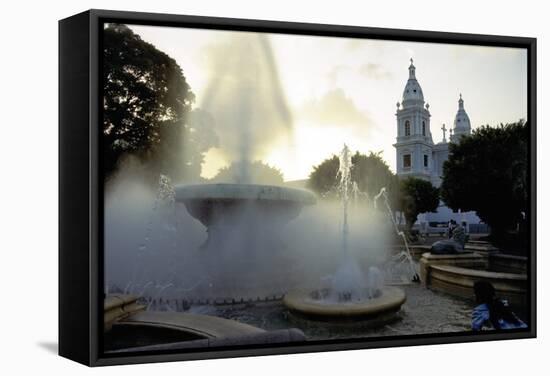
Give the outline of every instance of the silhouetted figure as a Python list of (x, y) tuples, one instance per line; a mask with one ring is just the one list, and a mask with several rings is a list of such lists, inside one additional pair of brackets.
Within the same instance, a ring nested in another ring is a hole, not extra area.
[(495, 290), (492, 284), (486, 281), (479, 281), (474, 284), (474, 291), (477, 305), (472, 312), (472, 331), (480, 331), (484, 329), (504, 330), (508, 329), (527, 328), (526, 324), (516, 316), (514, 312), (510, 309), (506, 300), (499, 299), (495, 295)]
[(447, 234), (449, 239), (451, 239), (453, 235), (453, 232), (456, 227), (456, 221), (452, 219), (451, 219), (448, 224), (448, 232)]

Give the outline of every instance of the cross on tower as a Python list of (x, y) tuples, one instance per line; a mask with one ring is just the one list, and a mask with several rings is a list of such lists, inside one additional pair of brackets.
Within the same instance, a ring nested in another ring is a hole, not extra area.
[(443, 132), (443, 142), (446, 142), (446, 133), (447, 129), (445, 124), (443, 124), (441, 128)]

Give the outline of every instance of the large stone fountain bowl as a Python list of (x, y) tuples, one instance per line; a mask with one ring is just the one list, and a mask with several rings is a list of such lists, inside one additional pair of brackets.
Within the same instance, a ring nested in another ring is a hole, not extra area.
[(286, 222), (297, 216), (304, 205), (313, 205), (316, 201), (315, 195), (307, 190), (268, 185), (220, 183), (214, 184), (181, 185), (176, 187), (176, 200), (184, 203), (189, 213), (208, 228), (213, 224), (231, 224), (237, 215), (246, 214), (246, 210), (253, 209), (255, 214), (261, 215), (261, 219)]
[(301, 316), (318, 320), (326, 320), (371, 319), (385, 317), (392, 315), (399, 311), (406, 300), (405, 292), (401, 289), (396, 287), (386, 286), (381, 289), (380, 294), (374, 298), (351, 302), (332, 302), (325, 300), (317, 300), (313, 298), (314, 292), (310, 290), (296, 290), (288, 292), (284, 297), (283, 302), (288, 309), (293, 313), (297, 313)]

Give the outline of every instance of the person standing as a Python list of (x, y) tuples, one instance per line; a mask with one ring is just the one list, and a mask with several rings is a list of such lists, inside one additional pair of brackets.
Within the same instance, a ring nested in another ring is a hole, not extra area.
[(447, 234), (449, 239), (451, 239), (453, 235), (454, 228), (456, 227), (456, 223), (452, 218), (448, 223), (448, 234)]

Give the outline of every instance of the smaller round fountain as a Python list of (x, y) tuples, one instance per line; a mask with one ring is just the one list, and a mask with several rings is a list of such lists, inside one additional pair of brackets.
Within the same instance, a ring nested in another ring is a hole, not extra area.
[(404, 291), (396, 287), (387, 286), (378, 290), (375, 295), (370, 298), (362, 298), (354, 299), (350, 294), (342, 293), (337, 300), (332, 297), (333, 292), (329, 288), (318, 290), (294, 290), (285, 295), (283, 302), (290, 311), (315, 319), (337, 320), (354, 319), (368, 319), (386, 317), (399, 311), (406, 298)]
[(375, 318), (383, 320), (393, 317), (405, 302), (406, 296), (403, 290), (396, 287), (384, 286), (384, 276), (377, 267), (371, 266), (365, 276), (349, 248), (348, 239), (349, 234), (348, 217), (348, 209), (349, 199), (354, 187), (351, 177), (352, 162), (349, 148), (345, 145), (339, 157), (339, 183), (338, 190), (340, 194), (343, 208), (341, 261), (339, 266), (331, 278), (330, 284), (322, 288), (308, 288), (292, 290), (285, 295), (283, 302), (290, 311), (311, 318), (319, 320), (373, 319)]

